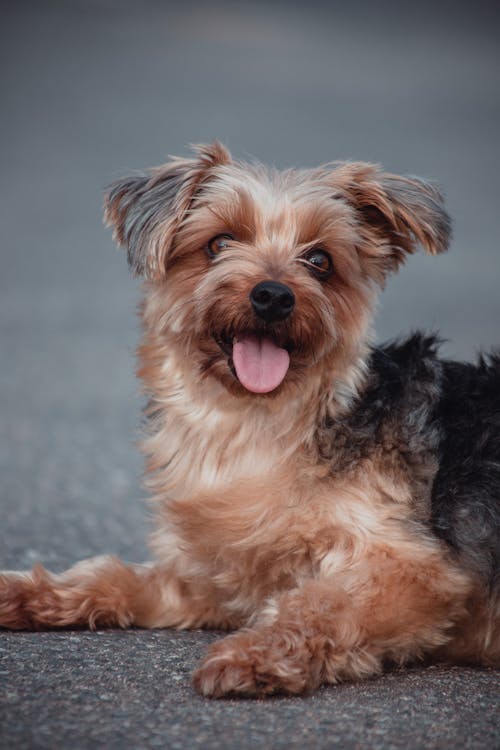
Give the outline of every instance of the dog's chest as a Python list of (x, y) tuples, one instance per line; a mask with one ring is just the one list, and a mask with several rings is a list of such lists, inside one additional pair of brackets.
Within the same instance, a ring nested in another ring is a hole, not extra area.
[(156, 551), (163, 560), (173, 562), (180, 574), (201, 582), (220, 600), (230, 604), (232, 611), (245, 616), (275, 592), (295, 587), (306, 579), (343, 576), (372, 550), (402, 541), (409, 509), (407, 491), (387, 481), (382, 483), (372, 474), (349, 479), (317, 476), (292, 463), (264, 476), (237, 480), (224, 489), (207, 490), (191, 498), (168, 502), (163, 516), (164, 526), (155, 539)]
[(276, 469), (287, 464), (300, 449), (302, 436), (297, 437), (293, 430), (294, 423), (290, 414), (277, 413), (270, 416), (265, 410), (247, 409), (228, 411), (200, 401), (196, 403), (183, 402), (171, 405), (160, 416), (150, 438), (146, 441), (145, 450), (151, 457), (150, 465), (153, 470), (153, 485), (155, 492), (163, 497), (176, 500), (189, 499), (208, 492), (223, 492), (227, 488), (239, 483), (267, 477), (275, 473)]

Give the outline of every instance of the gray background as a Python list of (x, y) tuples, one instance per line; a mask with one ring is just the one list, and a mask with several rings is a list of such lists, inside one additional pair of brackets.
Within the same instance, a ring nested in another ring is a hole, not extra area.
[[(351, 2), (185, 2), (85, 0), (1, 2), (0, 339), (0, 567), (27, 567), (39, 560), (56, 570), (86, 556), (112, 551), (136, 561), (147, 556), (148, 512), (140, 485), (141, 461), (135, 448), (142, 400), (133, 376), (139, 282), (129, 279), (125, 261), (101, 225), (101, 189), (115, 177), (186, 152), (186, 144), (220, 138), (238, 157), (255, 156), (279, 167), (312, 165), (338, 158), (381, 162), (388, 170), (433, 178), (443, 186), (455, 226), (452, 252), (439, 258), (413, 257), (383, 295), (377, 326), (380, 339), (419, 327), (438, 329), (448, 340), (446, 355), (473, 358), (477, 349), (499, 343), (498, 247), (500, 95), (499, 19), (494, 4)], [(487, 670), (439, 669), (395, 673), (366, 684), (322, 690), (317, 696), (298, 700), (207, 702), (193, 695), (188, 675), (213, 633), (4, 634), (0, 636), (0, 742), (3, 747), (249, 747), (253, 742), (264, 747), (500, 747), (496, 675)]]

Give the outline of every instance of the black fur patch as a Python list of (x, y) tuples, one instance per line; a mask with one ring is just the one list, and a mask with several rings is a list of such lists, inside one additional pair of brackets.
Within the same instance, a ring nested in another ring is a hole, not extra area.
[(441, 426), (440, 465), (434, 483), (432, 498), (432, 525), (436, 533), (455, 549), (466, 565), (488, 579), (491, 584), (500, 583), (500, 356), (494, 355), (487, 359), (482, 357), (477, 365), (452, 362), (444, 362), (442, 394), (437, 415)]
[(365, 387), (349, 412), (340, 419), (336, 416), (327, 419), (318, 432), (318, 441), (321, 457), (332, 462), (335, 471), (343, 471), (376, 453), (396, 453), (399, 464), (421, 462), (427, 454), (436, 455), (440, 437), (434, 419), (440, 396), (441, 364), (436, 354), (438, 343), (435, 337), (416, 334), (404, 342), (390, 344), (374, 349), (368, 364), (368, 376)]
[(405, 477), (411, 486), (415, 517), (445, 541), (465, 566), (493, 585), (500, 581), (500, 357), (481, 358), (477, 365), (444, 361), (438, 358), (438, 338), (417, 333), (405, 341), (393, 343), (374, 349), (371, 356), (366, 387), (348, 414), (341, 418), (327, 418), (317, 431), (317, 442), (321, 458), (329, 462), (334, 473), (352, 470), (364, 459), (376, 458), (386, 470)]

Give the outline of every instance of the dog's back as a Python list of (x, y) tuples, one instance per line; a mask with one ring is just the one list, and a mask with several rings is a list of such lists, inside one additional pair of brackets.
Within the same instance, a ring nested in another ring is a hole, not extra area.
[(435, 532), (446, 541), (469, 569), (475, 570), (489, 588), (498, 590), (500, 582), (500, 356), (496, 353), (490, 357), (481, 357), (478, 364), (444, 362), (442, 366), (441, 394), (437, 416), (440, 426), (441, 438), (439, 446), (440, 464), (433, 486), (432, 499), (432, 522)]

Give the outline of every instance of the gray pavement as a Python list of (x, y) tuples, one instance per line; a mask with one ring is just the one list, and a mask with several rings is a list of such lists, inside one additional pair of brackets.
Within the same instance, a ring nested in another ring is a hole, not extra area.
[[(135, 447), (142, 403), (133, 375), (133, 352), (138, 336), (134, 312), (140, 290), (100, 222), (102, 186), (121, 174), (163, 161), (169, 153), (183, 154), (187, 143), (220, 138), (239, 156), (253, 155), (280, 166), (306, 166), (341, 157), (381, 162), (392, 171), (432, 177), (443, 185), (456, 228), (452, 251), (441, 258), (414, 257), (383, 294), (378, 321), (379, 339), (422, 326), (442, 331), (447, 355), (472, 358), (478, 348), (497, 344), (500, 307), (497, 225), (500, 191), (500, 65), (498, 12), (493, 3), (397, 4), (360, 2), (178, 2), (115, 0), (46, 0), (42, 2), (1, 2), (0, 237), (0, 567), (24, 568), (38, 561), (56, 570), (88, 556), (110, 551), (135, 561), (147, 557), (148, 510), (140, 484), (141, 462)], [(364, 684), (333, 687), (305, 699), (212, 702), (201, 699), (191, 690), (189, 674), (215, 633), (115, 632), (91, 633), (0, 634), (0, 748), (306, 747), (373, 748), (500, 748), (499, 673), (481, 669), (437, 668), (395, 672)]]
[(3, 664), (0, 676), (15, 677), (6, 689), (1, 736), (4, 748), (157, 748), (218, 750), (225, 748), (272, 748), (283, 750), (294, 748), (404, 750), (411, 748), (473, 748), (479, 750), (498, 747), (498, 705), (491, 673), (485, 670), (446, 668), (409, 670), (357, 685), (343, 685), (323, 690), (309, 698), (277, 698), (257, 701), (245, 700), (206, 701), (192, 692), (188, 675), (214, 635), (205, 633), (137, 632), (102, 632), (96, 633), (18, 634), (1, 643)]

